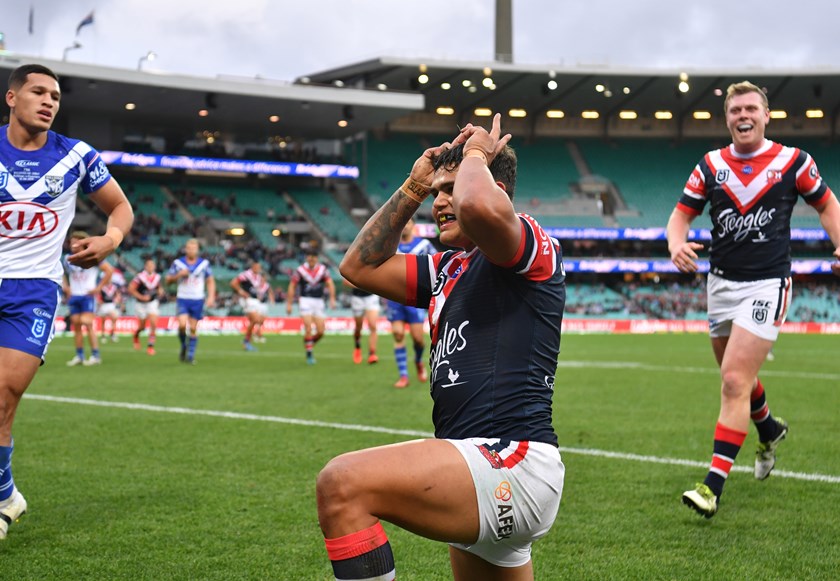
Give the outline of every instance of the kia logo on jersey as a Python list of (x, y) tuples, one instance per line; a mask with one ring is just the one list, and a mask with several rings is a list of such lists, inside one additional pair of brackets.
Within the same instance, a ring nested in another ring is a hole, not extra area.
[(14, 239), (31, 239), (40, 238), (51, 233), (58, 227), (58, 216), (56, 212), (45, 206), (32, 202), (8, 202), (0, 204), (0, 237)]

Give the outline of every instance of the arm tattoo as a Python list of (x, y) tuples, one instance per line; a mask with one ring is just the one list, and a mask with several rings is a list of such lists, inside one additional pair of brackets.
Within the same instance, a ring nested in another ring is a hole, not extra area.
[(404, 194), (401, 190), (397, 190), (387, 202), (368, 220), (351, 245), (348, 252), (357, 253), (361, 262), (366, 265), (375, 266), (383, 263), (396, 253), (402, 229), (420, 206), (417, 202)]

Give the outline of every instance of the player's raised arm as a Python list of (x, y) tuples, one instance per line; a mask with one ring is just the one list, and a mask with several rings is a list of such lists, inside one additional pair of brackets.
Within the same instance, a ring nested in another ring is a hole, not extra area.
[(518, 250), (521, 237), (521, 225), (512, 203), (512, 192), (507, 192), (503, 183), (495, 180), (489, 168), (496, 156), (503, 151), (511, 138), (511, 134), (501, 135), (501, 114), (495, 114), (490, 131), (478, 126), (468, 126), (461, 134), (467, 138), (463, 148), (463, 157), (452, 190), (452, 207), (460, 227), (467, 236), (491, 261), (501, 264), (508, 262)]
[(339, 267), (340, 273), (355, 286), (394, 301), (405, 302), (406, 294), (406, 264), (404, 256), (396, 254), (402, 230), (429, 194), (434, 170), (431, 159), (445, 149), (464, 141), (465, 137), (459, 135), (454, 142), (427, 149), (415, 162), (408, 178), (392, 196), (365, 224), (347, 251)]

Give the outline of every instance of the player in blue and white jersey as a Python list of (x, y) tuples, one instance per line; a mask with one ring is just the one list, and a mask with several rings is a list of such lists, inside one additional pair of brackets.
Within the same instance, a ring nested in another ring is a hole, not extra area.
[[(552, 401), (565, 296), (565, 278), (560, 247), (530, 216), (516, 213), (512, 203), (516, 177), (516, 155), (507, 145), (511, 135), (501, 136), (501, 115), (494, 116), (491, 132), (468, 124), (453, 142), (426, 150), (415, 163), (405, 183), (365, 225), (341, 261), (340, 272), (354, 284), (392, 300), (428, 308), (431, 331), (431, 390), (436, 437), (347, 453), (331, 460), (317, 478), (318, 516), (336, 579), (395, 578), (394, 558), (380, 519), (386, 519), (425, 537), (450, 543), (450, 561), (455, 579), (533, 579), (530, 544), (548, 532), (557, 514), (565, 475), (552, 425)], [(432, 214), (439, 227), (441, 244), (462, 249), (425, 256), (396, 253), (399, 233), (428, 195), (434, 196)]]
[(95, 149), (83, 142), (50, 131), (60, 107), (61, 92), (56, 74), (42, 65), (29, 64), (18, 67), (10, 75), (5, 100), (10, 109), (9, 124), (0, 128), (0, 539), (5, 538), (10, 524), (26, 511), (26, 500), (15, 487), (11, 472), (12, 426), (19, 401), (45, 357), (60, 302), (63, 269), (61, 259), (62, 247), (75, 213), (76, 197), (80, 192), (97, 205), (108, 217), (105, 235), (91, 237), (75, 242), (68, 263), (85, 268), (95, 267), (118, 247), (134, 222), (131, 206)]
[[(391, 324), (394, 341), (394, 351), (398, 372), (398, 379), (393, 387), (404, 388), (409, 386), (407, 351), (405, 343), (406, 324), (413, 340), (414, 358), (414, 366), (416, 370), (418, 380), (424, 382), (428, 380), (428, 375), (423, 360), (425, 345), (425, 335), (424, 324), (427, 314), (427, 310), (388, 300), (386, 304), (386, 315)], [(404, 254), (425, 255), (436, 253), (436, 249), (428, 239), (415, 235), (414, 230), (415, 224), (414, 220), (410, 220), (402, 230), (397, 252)]]
[[(176, 309), (179, 325), (179, 337), (181, 346), (179, 359), (183, 362), (194, 364), (197, 344), (197, 331), (198, 323), (203, 317), (204, 307), (210, 308), (215, 305), (216, 287), (211, 266), (208, 260), (199, 256), (199, 243), (197, 239), (189, 239), (185, 245), (185, 255), (173, 262), (166, 276), (166, 285), (177, 281)], [(189, 341), (187, 337), (187, 327), (189, 327)]]
[[(113, 269), (105, 260), (96, 267), (83, 268), (70, 263), (67, 257), (64, 258), (64, 266), (66, 273), (63, 283), (64, 291), (69, 308), (70, 322), (73, 328), (76, 353), (74, 357), (66, 363), (69, 367), (82, 364), (87, 366), (101, 364), (99, 341), (95, 328), (95, 305), (97, 297), (105, 287), (111, 283)], [(71, 246), (79, 241), (88, 237), (87, 233), (83, 231), (75, 231), (70, 236)], [(84, 337), (86, 333), (91, 351), (90, 359), (85, 359), (84, 352)]]
[(687, 240), (691, 222), (708, 206), (713, 225), (707, 291), (711, 345), (720, 370), (721, 405), (714, 433), (712, 460), (704, 482), (683, 493), (682, 502), (708, 519), (715, 515), (724, 485), (748, 432), (752, 418), (759, 438), (754, 467), (754, 477), (762, 481), (769, 476), (776, 462), (776, 449), (789, 432), (788, 423), (770, 413), (765, 391), (758, 374), (776, 340), (787, 313), (792, 294), (790, 246), (790, 221), (793, 208), (800, 198), (818, 212), (821, 223), (835, 248), (832, 270), (840, 276), (840, 203), (819, 174), (816, 164), (807, 152), (765, 139), (765, 129), (770, 120), (770, 107), (763, 89), (747, 81), (729, 85), (723, 107), (732, 142), (728, 147), (708, 152), (693, 170), (666, 227), (671, 260), (681, 272), (696, 273), (698, 253), (704, 245)]

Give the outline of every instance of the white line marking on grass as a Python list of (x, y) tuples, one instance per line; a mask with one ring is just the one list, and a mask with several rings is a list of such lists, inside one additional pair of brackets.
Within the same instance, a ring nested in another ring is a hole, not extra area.
[[(675, 371), (683, 373), (706, 373), (720, 375), (718, 367), (689, 367), (652, 365), (635, 362), (605, 361), (565, 361), (561, 359), (557, 362), (559, 368), (589, 368), (622, 369), (645, 371)], [(779, 377), (840, 381), (840, 374), (834, 373), (823, 373), (796, 371), (789, 371), (764, 369), (758, 374), (762, 377), (772, 376)]]
[[(125, 402), (116, 402), (35, 394), (28, 393), (23, 396), (28, 399), (91, 406), (199, 416), (217, 417), (315, 427), (321, 427), (352, 431), (369, 432), (425, 438), (435, 437), (430, 432), (389, 428), (356, 424), (348, 424), (234, 412), (218, 411)], [(708, 468), (708, 462), (606, 451), (597, 449), (560, 447), (560, 451), (566, 453), (642, 462), (703, 468)], [(774, 470), (773, 475), (778, 477), (835, 484), (840, 484), (840, 476)], [(752, 472), (752, 468), (741, 466), (734, 466), (732, 470), (740, 472)]]

